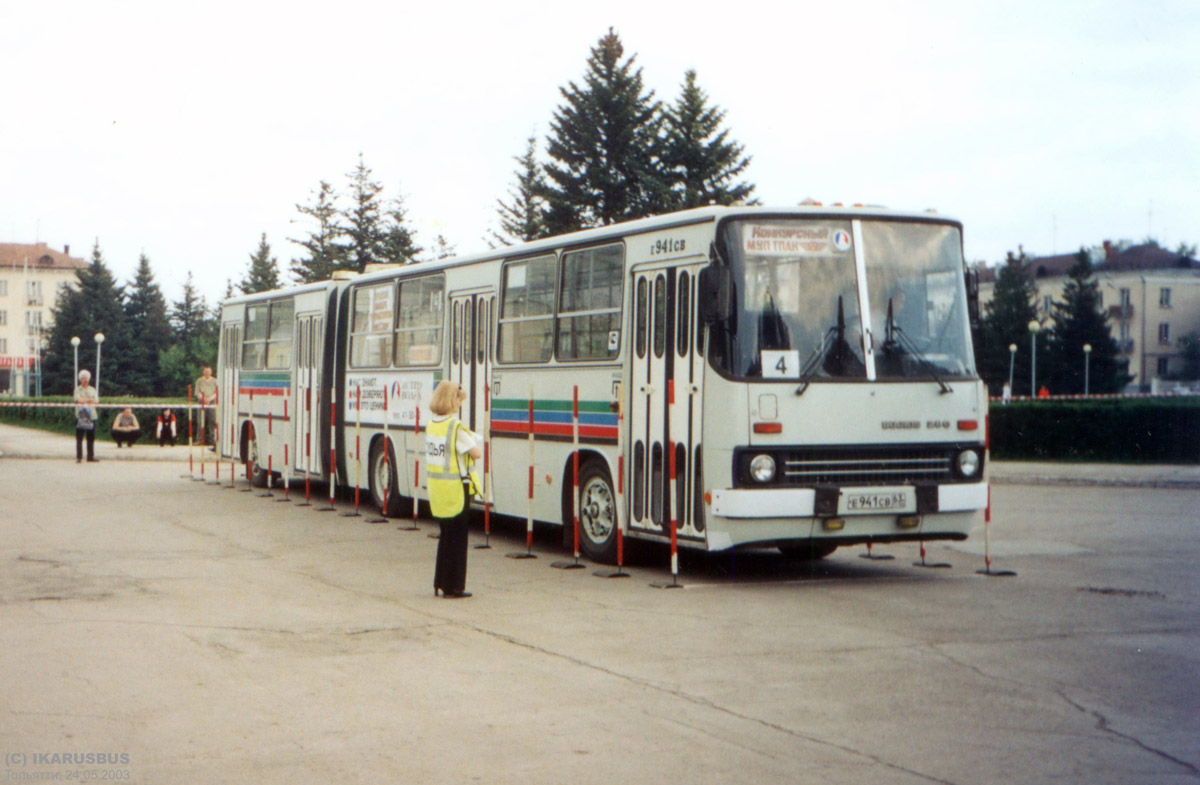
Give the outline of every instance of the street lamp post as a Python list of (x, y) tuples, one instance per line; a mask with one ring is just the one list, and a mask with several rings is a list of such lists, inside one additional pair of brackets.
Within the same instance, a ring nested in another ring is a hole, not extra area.
[(1037, 334), (1040, 329), (1040, 324), (1035, 320), (1031, 320), (1028, 324), (1028, 329), (1031, 336), (1031, 397), (1037, 397), (1036, 376), (1036, 338)]
[(1012, 390), (1015, 358), (1015, 353), (1018, 347), (1015, 343), (1009, 344), (1010, 358), (1010, 367), (1008, 384), (1010, 392)]
[(1085, 368), (1084, 391), (1085, 396), (1089, 394), (1089, 382), (1090, 360), (1090, 354), (1092, 350), (1092, 345), (1086, 342), (1083, 346), (1083, 350), (1085, 357)]
[(96, 394), (99, 395), (101, 359), (101, 353), (102, 345), (105, 339), (104, 333), (95, 333), (94, 339), (97, 345), (96, 372)]
[(78, 385), (79, 369), (78, 356), (79, 346), (81, 342), (80, 338), (77, 335), (69, 339), (74, 349), (74, 369), (73, 386)]

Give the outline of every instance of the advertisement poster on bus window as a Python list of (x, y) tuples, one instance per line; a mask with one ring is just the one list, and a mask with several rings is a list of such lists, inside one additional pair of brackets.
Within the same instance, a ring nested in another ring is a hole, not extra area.
[(435, 372), (431, 370), (411, 373), (347, 372), (346, 402), (347, 424), (352, 425), (358, 416), (357, 406), (361, 395), (361, 417), (364, 422), (382, 423), (386, 392), (387, 418), (389, 427), (414, 427), (416, 420), (416, 409), (420, 407), (422, 421), (428, 421), (430, 414), (428, 406), (436, 383)]
[(820, 256), (848, 253), (852, 250), (852, 235), (845, 229), (815, 223), (811, 224), (748, 224), (743, 231), (744, 252), (751, 255), (779, 257)]

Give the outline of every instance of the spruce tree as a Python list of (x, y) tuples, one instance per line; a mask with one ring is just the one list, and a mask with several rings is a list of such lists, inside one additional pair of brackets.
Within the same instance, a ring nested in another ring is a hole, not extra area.
[(547, 236), (544, 193), (547, 188), (540, 164), (536, 159), (536, 137), (530, 137), (527, 141), (526, 153), (513, 157), (519, 166), (514, 172), (516, 184), (509, 192), (510, 201), (497, 200), (497, 210), (501, 232), (491, 231), (492, 238), (503, 245), (510, 245), (517, 242), (527, 242)]
[(296, 205), (297, 210), (315, 224), (304, 239), (288, 238), (294, 243), (305, 249), (307, 253), (304, 257), (292, 260), (290, 270), (299, 282), (308, 283), (330, 279), (334, 270), (343, 268), (344, 250), (340, 242), (345, 232), (340, 222), (341, 214), (337, 206), (337, 195), (329, 183), (322, 180), (314, 194), (314, 199), (311, 205)]
[(169, 318), (173, 331), (174, 344), (160, 358), (160, 371), (171, 394), (182, 395), (198, 376), (205, 365), (215, 365), (217, 357), (217, 344), (219, 323), (210, 312), (203, 296), (197, 292), (190, 271), (184, 284), (182, 300), (173, 303)]
[(261, 236), (258, 248), (251, 254), (247, 274), (239, 285), (240, 290), (247, 294), (269, 291), (279, 288), (281, 284), (277, 259), (271, 255), (271, 249), (264, 232)]
[(131, 360), (129, 374), (129, 389), (132, 394), (145, 397), (164, 394), (168, 392), (159, 374), (159, 357), (169, 348), (171, 341), (171, 331), (168, 319), (166, 302), (161, 290), (155, 280), (148, 258), (144, 252), (140, 257), (134, 280), (130, 283), (124, 311), (129, 327), (131, 342), (129, 353)]
[(751, 159), (743, 155), (745, 147), (729, 139), (729, 131), (721, 127), (725, 117), (725, 111), (709, 104), (708, 96), (696, 83), (696, 71), (687, 70), (681, 93), (675, 104), (664, 110), (666, 138), (664, 144), (663, 165), (670, 178), (674, 205), (678, 210), (712, 204), (729, 205), (748, 200), (755, 188), (753, 184), (737, 180), (747, 168)]
[[(79, 277), (83, 270), (76, 272), (75, 286), (63, 286), (59, 288), (58, 295), (51, 312), (52, 329), (48, 338), (42, 365), (43, 379), (43, 393), (50, 394), (70, 395), (76, 383), (74, 378), (75, 348), (71, 343), (72, 336), (80, 338), (80, 352), (89, 351), (88, 357), (94, 356), (93, 332), (87, 332), (90, 326), (85, 304), (79, 286)], [(79, 367), (92, 367), (85, 363)]]
[(634, 68), (635, 54), (624, 60), (624, 48), (612, 27), (591, 51), (582, 87), (573, 82), (559, 90), (566, 102), (556, 110), (546, 148), (551, 161), (544, 167), (547, 179), (544, 195), (547, 202), (546, 223), (550, 234), (609, 224), (668, 211), (671, 205), (669, 185), (660, 167), (661, 107), (652, 91), (644, 92), (641, 68)]
[(411, 229), (407, 217), (407, 210), (402, 196), (398, 196), (389, 202), (384, 214), (381, 263), (408, 264), (414, 262), (423, 250), (416, 242), (415, 232)]
[[(1052, 325), (1048, 338), (1048, 362), (1045, 372), (1049, 389), (1055, 394), (1082, 394), (1084, 390), (1085, 365), (1089, 379), (1088, 390), (1092, 393), (1119, 393), (1131, 378), (1126, 371), (1128, 362), (1121, 359), (1108, 322), (1108, 317), (1100, 307), (1099, 288), (1088, 253), (1082, 248), (1076, 256), (1076, 263), (1069, 269), (1061, 300), (1053, 303)], [(1084, 345), (1091, 345), (1090, 357), (1085, 357)]]
[[(1028, 324), (1037, 318), (1037, 289), (1029, 274), (1026, 253), (1019, 247), (1018, 253), (1009, 252), (1006, 263), (999, 268), (991, 301), (986, 304), (975, 346), (977, 369), (993, 395), (999, 395), (1004, 384), (1008, 381), (1011, 361), (1013, 365), (1013, 395), (1028, 395), (1031, 378), (1030, 355), (1031, 342)], [(1045, 368), (1045, 338), (1039, 334), (1038, 345), (1038, 369)], [(1009, 352), (1009, 346), (1015, 344), (1017, 348), (1015, 355)]]
[(344, 268), (360, 273), (365, 271), (369, 264), (387, 261), (386, 236), (380, 200), (382, 185), (372, 179), (372, 170), (366, 166), (360, 152), (358, 164), (347, 176), (350, 180), (350, 207), (344, 215), (346, 240)]

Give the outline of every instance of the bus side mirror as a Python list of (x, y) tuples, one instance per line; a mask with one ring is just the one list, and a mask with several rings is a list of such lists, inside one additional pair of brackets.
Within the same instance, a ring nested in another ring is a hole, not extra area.
[(728, 319), (733, 313), (733, 280), (731, 271), (727, 266), (711, 264), (699, 271), (698, 292), (698, 302), (700, 315), (706, 324), (711, 324)]

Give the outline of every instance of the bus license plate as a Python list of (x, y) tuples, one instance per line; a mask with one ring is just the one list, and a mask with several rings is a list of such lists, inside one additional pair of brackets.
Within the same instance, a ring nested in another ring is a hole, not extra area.
[(911, 489), (903, 488), (893, 489), (873, 489), (869, 491), (843, 491), (840, 501), (839, 514), (905, 513), (916, 512), (915, 495)]

